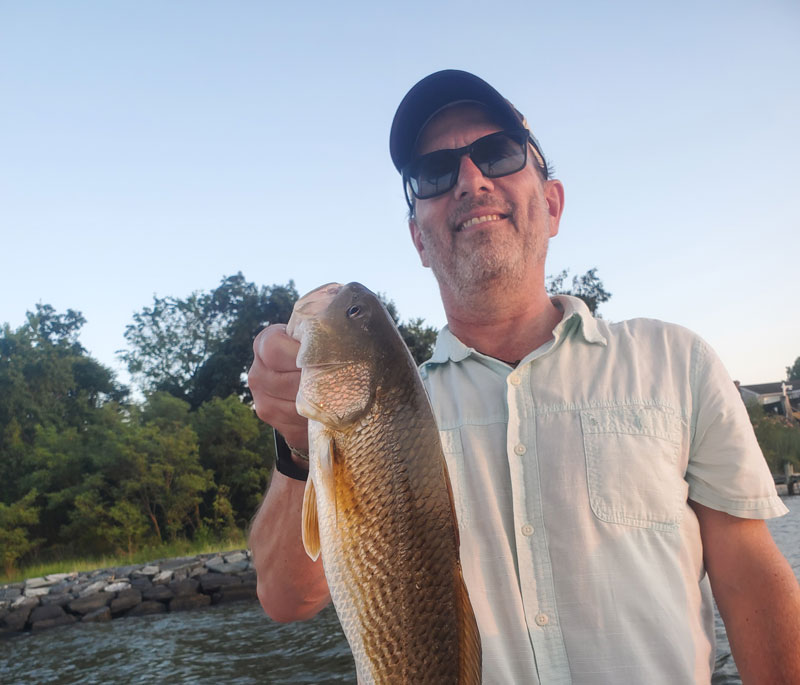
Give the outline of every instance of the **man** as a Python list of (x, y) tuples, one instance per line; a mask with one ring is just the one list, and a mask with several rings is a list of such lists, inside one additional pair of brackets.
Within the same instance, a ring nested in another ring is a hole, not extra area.
[[(450, 473), (459, 521), (464, 575), (482, 636), (484, 683), (708, 683), (714, 664), (711, 582), (743, 681), (757, 683), (799, 682), (800, 676), (800, 589), (790, 567), (775, 546), (762, 519), (785, 513), (750, 427), (742, 402), (714, 353), (698, 337), (679, 327), (643, 319), (614, 324), (594, 319), (580, 299), (548, 296), (544, 287), (546, 244), (557, 233), (564, 204), (563, 185), (551, 177), (543, 156), (522, 115), (488, 84), (466, 72), (444, 71), (421, 80), (401, 102), (392, 127), (390, 146), (394, 164), (401, 171), (410, 209), (409, 229), (422, 263), (436, 275), (448, 322), (421, 372), (437, 418)], [(267, 613), (280, 622), (311, 617), (330, 601), (321, 565), (308, 559), (299, 540), (306, 425), (293, 408), (299, 375), (294, 363), (297, 347), (281, 326), (270, 326), (255, 339), (255, 360), (249, 379), (258, 415), (277, 429), (291, 446), (277, 472), (250, 532), (261, 601)]]

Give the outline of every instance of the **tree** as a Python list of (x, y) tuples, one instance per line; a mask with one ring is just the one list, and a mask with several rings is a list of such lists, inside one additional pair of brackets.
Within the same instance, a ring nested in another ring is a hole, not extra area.
[(377, 293), (377, 297), (384, 306), (397, 326), (401, 335), (417, 365), (419, 365), (431, 357), (437, 336), (437, 331), (433, 326), (424, 326), (424, 319), (420, 318), (412, 319), (405, 323), (401, 323), (398, 311), (393, 301), (388, 299), (384, 293)]
[(162, 391), (184, 400), (194, 409), (213, 397), (225, 397), (234, 393), (249, 400), (249, 393), (244, 382), (244, 376), (252, 360), (252, 342), (259, 330), (269, 323), (287, 322), (298, 296), (293, 283), (259, 288), (239, 274), (224, 278), (217, 288), (209, 292), (196, 291), (185, 299), (174, 297), (153, 297), (153, 307), (146, 307), (134, 315), (134, 323), (128, 326), (124, 334), (130, 349), (118, 353), (145, 394)]
[(38, 493), (33, 489), (23, 497), (10, 505), (0, 502), (0, 562), (3, 566), (6, 575), (12, 575), (17, 561), (37, 545), (39, 541), (31, 540), (29, 528), (38, 521), (38, 510), (34, 503)]
[(141, 411), (137, 428), (131, 434), (130, 441), (119, 465), (119, 478), (125, 500), (137, 502), (140, 511), (148, 519), (159, 542), (165, 539), (174, 540), (181, 532), (195, 530), (201, 526), (200, 504), (205, 493), (213, 487), (213, 477), (211, 471), (202, 468), (199, 462), (197, 436), (190, 424), (189, 404), (166, 393), (156, 393), (149, 397), (145, 406)]
[(571, 288), (565, 288), (564, 283), (570, 271), (564, 270), (556, 276), (548, 276), (546, 288), (551, 295), (562, 294), (578, 297), (584, 301), (595, 316), (600, 316), (598, 309), (600, 304), (608, 301), (612, 295), (604, 289), (602, 282), (596, 275), (597, 267), (591, 269), (581, 276), (573, 276)]
[(791, 367), (786, 367), (787, 381), (800, 380), (800, 358), (799, 356)]
[(271, 430), (256, 417), (252, 409), (231, 394), (225, 399), (215, 398), (203, 404), (193, 415), (193, 425), (198, 437), (199, 456), (202, 467), (213, 471), (219, 497), (224, 497), (229, 503), (238, 524), (244, 528), (258, 506), (268, 483), (271, 469), (274, 462), (274, 449)]
[(748, 412), (759, 445), (772, 472), (777, 473), (782, 472), (786, 461), (791, 462), (796, 467), (800, 467), (800, 428), (796, 423), (792, 422), (781, 416), (767, 415), (762, 405), (755, 403), (748, 405)]

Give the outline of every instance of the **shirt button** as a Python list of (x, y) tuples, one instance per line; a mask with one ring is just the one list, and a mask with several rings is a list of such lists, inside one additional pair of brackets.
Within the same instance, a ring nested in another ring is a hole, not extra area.
[(521, 527), (521, 531), (524, 536), (530, 536), (532, 535), (534, 531), (534, 527), (530, 524), (526, 524)]
[(515, 375), (510, 377), (510, 383), (515, 386), (516, 386), (520, 385), (521, 381), (519, 377), (520, 376)]
[(535, 621), (537, 625), (541, 627), (546, 626), (549, 622), (549, 618), (545, 613), (540, 613), (535, 617)]
[(518, 443), (514, 448), (514, 452), (518, 455), (522, 456), (521, 455), (525, 454), (527, 450), (525, 445), (521, 443)]

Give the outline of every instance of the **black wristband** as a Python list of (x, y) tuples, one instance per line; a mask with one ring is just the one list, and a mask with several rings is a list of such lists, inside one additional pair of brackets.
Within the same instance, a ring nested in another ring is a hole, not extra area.
[(308, 470), (297, 465), (293, 459), (291, 449), (283, 437), (277, 430), (273, 429), (276, 454), (275, 464), (276, 470), (288, 477), (302, 481), (307, 481), (308, 477)]

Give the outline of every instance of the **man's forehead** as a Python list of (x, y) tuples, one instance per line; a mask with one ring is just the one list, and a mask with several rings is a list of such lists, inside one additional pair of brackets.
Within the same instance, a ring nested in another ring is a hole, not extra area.
[(486, 106), (474, 101), (462, 101), (446, 105), (431, 116), (422, 128), (415, 144), (415, 150), (417, 154), (428, 152), (427, 148), (433, 145), (438, 145), (439, 140), (444, 141), (448, 137), (456, 137), (462, 130), (477, 127), (482, 127), (487, 129), (502, 130), (501, 125)]

